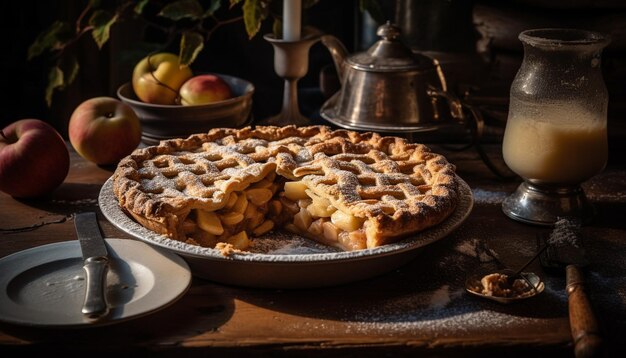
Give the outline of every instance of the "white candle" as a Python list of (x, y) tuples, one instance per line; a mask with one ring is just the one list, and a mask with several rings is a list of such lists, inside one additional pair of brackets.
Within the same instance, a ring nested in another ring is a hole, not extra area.
[(288, 41), (296, 41), (300, 40), (301, 26), (301, 14), (302, 4), (301, 0), (284, 0), (283, 9), (283, 40)]

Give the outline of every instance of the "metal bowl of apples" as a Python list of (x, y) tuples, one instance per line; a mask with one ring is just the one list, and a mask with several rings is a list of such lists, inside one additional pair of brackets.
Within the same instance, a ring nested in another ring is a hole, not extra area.
[[(208, 73), (195, 76), (188, 79), (175, 96), (177, 100), (163, 99), (163, 92), (172, 91), (167, 86), (161, 88), (162, 92), (156, 91), (142, 93), (143, 101), (136, 93), (134, 88), (145, 89), (130, 82), (126, 83), (119, 87), (117, 95), (122, 101), (132, 107), (139, 118), (142, 126), (142, 142), (147, 145), (154, 145), (165, 139), (185, 137), (195, 133), (208, 132), (211, 128), (224, 127), (241, 127), (251, 122), (252, 96), (255, 89), (253, 84), (240, 78), (223, 74)], [(226, 84), (231, 93), (219, 95)], [(208, 97), (212, 97), (210, 103), (206, 103)], [(154, 99), (149, 96), (155, 95)]]

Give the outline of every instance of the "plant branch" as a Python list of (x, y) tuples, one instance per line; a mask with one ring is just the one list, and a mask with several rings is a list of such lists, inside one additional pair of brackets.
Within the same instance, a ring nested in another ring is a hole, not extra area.
[(221, 20), (216, 17), (212, 14), (211, 17), (216, 22), (214, 26), (208, 30), (206, 31), (205, 40), (205, 41), (209, 39), (211, 36), (219, 27), (237, 22), (242, 20), (244, 16), (240, 16), (233, 18), (225, 20)]
[(66, 49), (70, 47), (78, 41), (84, 34), (89, 32), (89, 31), (93, 30), (93, 26), (89, 25), (90, 26), (86, 26), (78, 31), (76, 35), (69, 40), (55, 47), (59, 52), (55, 57), (58, 59), (59, 58), (63, 57), (63, 55)]
[(88, 2), (88, 3), (83, 10), (77, 19), (75, 25), (75, 30), (78, 36), (81, 32), (81, 25), (84, 18), (92, 8), (91, 3), (92, 2)]
[[(83, 22), (85, 18), (93, 8), (89, 1), (77, 19), (75, 25), (75, 34), (72, 38), (65, 42), (55, 47), (59, 52), (56, 57), (61, 58), (67, 48), (72, 46), (75, 43), (85, 34), (93, 30), (95, 28), (91, 25), (87, 25), (83, 27)], [(120, 5), (116, 8), (115, 12), (118, 17), (122, 17), (122, 15), (127, 8), (133, 3), (130, 1), (126, 1)]]

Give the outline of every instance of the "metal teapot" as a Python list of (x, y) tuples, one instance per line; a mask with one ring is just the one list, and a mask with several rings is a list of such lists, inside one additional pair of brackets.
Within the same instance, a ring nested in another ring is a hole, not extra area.
[(333, 35), (321, 35), (321, 42), (328, 48), (334, 61), (341, 85), (341, 89), (322, 105), (320, 113), (323, 118), (341, 127), (352, 129), (387, 132), (416, 132), (434, 130), (454, 119), (463, 120), (462, 105), (456, 97), (448, 91), (444, 75), (438, 61), (420, 54), (415, 54), (399, 40), (400, 28), (388, 22), (378, 28), (377, 34), (382, 38), (365, 52), (349, 55), (344, 45)]

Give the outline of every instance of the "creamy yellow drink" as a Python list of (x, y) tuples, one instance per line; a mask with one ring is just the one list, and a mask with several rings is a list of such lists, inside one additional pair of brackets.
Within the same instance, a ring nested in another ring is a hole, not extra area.
[(585, 109), (571, 104), (542, 104), (518, 103), (512, 98), (511, 106), (525, 107), (525, 111), (512, 111), (508, 119), (503, 142), (503, 153), (504, 159), (509, 168), (522, 177), (542, 182), (563, 184), (583, 182), (601, 171), (607, 163), (608, 151), (606, 121), (602, 113), (592, 113)]

